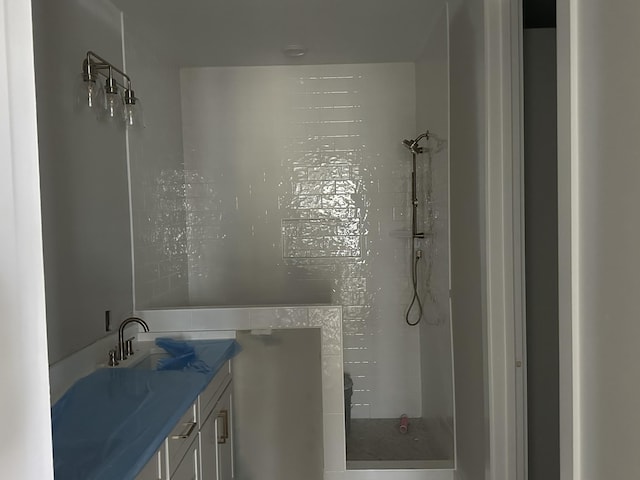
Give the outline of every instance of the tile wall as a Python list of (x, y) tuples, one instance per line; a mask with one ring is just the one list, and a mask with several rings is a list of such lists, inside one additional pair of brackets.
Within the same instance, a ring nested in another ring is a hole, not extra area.
[(410, 298), (409, 255), (410, 156), (400, 141), (416, 134), (414, 64), (407, 63), (390, 64), (287, 67), (251, 67), (182, 69), (181, 74), (184, 156), (188, 182), (186, 187), (190, 305), (263, 305), (325, 303), (343, 306), (344, 350), (345, 369), (354, 377), (354, 417), (395, 417), (403, 413), (421, 415), (420, 349), (418, 331), (404, 325), (404, 311)]

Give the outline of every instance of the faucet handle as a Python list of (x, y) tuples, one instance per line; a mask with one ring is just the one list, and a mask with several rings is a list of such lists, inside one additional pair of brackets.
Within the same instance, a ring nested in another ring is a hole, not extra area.
[(128, 357), (129, 356), (134, 355), (133, 342), (133, 341), (135, 338), (136, 337), (132, 337), (126, 340), (125, 351)]
[(117, 350), (110, 350), (109, 353), (109, 359), (108, 364), (110, 367), (114, 367), (118, 365), (119, 363), (117, 359), (116, 358), (117, 354)]

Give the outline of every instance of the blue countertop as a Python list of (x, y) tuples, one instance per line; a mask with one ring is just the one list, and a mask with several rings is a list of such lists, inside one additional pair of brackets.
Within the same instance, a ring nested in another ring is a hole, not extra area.
[(236, 354), (239, 347), (235, 340), (187, 341), (186, 343), (194, 347), (197, 357), (210, 367), (210, 372), (205, 372), (188, 367), (180, 371), (170, 370), (160, 371), (130, 368), (110, 369), (100, 369), (76, 382), (52, 408), (53, 447), (55, 480), (132, 480), (158, 449), (180, 418), (193, 403), (226, 361)]

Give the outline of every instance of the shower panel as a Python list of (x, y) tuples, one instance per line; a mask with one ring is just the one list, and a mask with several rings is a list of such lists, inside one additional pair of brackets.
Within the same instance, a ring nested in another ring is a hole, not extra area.
[[(423, 139), (429, 139), (429, 130), (419, 136), (414, 140), (403, 140), (402, 144), (411, 151), (412, 157), (412, 168), (411, 205), (412, 209), (411, 226), (411, 257), (411, 274), (413, 293), (412, 299), (405, 313), (405, 321), (410, 326), (415, 326), (419, 324), (422, 319), (424, 313), (423, 304), (418, 291), (418, 265), (423, 255), (422, 250), (416, 248), (416, 240), (424, 238), (424, 232), (418, 232), (417, 217), (419, 203), (417, 189), (417, 156), (425, 152), (423, 148), (419, 146), (419, 142)], [(412, 322), (410, 318), (415, 305), (418, 308), (417, 319)]]

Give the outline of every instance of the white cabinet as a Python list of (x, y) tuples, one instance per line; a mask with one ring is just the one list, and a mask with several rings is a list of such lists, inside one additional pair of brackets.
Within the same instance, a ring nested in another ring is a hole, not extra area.
[(229, 384), (205, 421), (200, 431), (201, 471), (203, 480), (231, 480), (233, 476), (231, 408), (231, 385)]
[(192, 443), (198, 436), (198, 429), (197, 400), (183, 415), (167, 438), (166, 442), (168, 454), (169, 471), (172, 479), (174, 473), (181, 462)]
[(199, 475), (199, 443), (196, 437), (188, 448), (183, 459), (172, 475), (170, 480), (199, 480), (204, 478)]
[(191, 407), (185, 412), (161, 447), (136, 477), (136, 480), (233, 480), (233, 462), (231, 401), (232, 381), (229, 360), (218, 372)]
[(219, 441), (218, 442), (219, 475), (217, 480), (230, 480), (234, 479), (233, 464), (232, 433), (232, 398), (231, 385), (229, 385), (225, 393), (221, 398), (218, 404), (218, 411), (222, 414), (218, 416), (219, 433), (218, 434)]
[(149, 461), (136, 478), (136, 480), (162, 480), (168, 478), (166, 471), (166, 441)]

